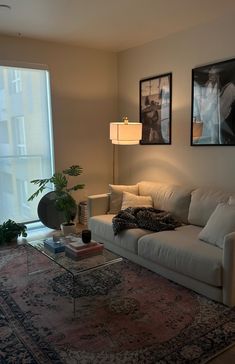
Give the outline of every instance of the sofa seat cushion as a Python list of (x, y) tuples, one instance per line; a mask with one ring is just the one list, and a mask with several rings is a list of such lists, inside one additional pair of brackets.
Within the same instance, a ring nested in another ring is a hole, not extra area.
[[(112, 219), (115, 215), (108, 214), (106, 215), (102, 215), (91, 217), (89, 220), (89, 227), (92, 231), (92, 234), (96, 237), (98, 237), (125, 249), (133, 253), (137, 254), (138, 248), (138, 239), (144, 235), (152, 233), (150, 231), (142, 229), (133, 229), (123, 230), (122, 232), (115, 236), (114, 235), (112, 224)], [(100, 242), (105, 242), (104, 240)]]
[(145, 236), (140, 239), (138, 243), (138, 252), (139, 256), (152, 261), (160, 265), (190, 277), (207, 283), (217, 287), (222, 286), (222, 250), (203, 241), (199, 240), (198, 236), (202, 228), (191, 225), (187, 225), (178, 228), (173, 231), (164, 231)]

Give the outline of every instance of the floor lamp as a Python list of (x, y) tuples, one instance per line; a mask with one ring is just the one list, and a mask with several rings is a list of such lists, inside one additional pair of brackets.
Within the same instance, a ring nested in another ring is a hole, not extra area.
[(124, 117), (122, 122), (111, 122), (110, 125), (110, 140), (112, 141), (113, 147), (113, 184), (115, 184), (116, 180), (115, 169), (116, 171), (116, 145), (134, 145), (138, 144), (142, 137), (142, 123), (136, 122), (129, 122), (127, 117)]

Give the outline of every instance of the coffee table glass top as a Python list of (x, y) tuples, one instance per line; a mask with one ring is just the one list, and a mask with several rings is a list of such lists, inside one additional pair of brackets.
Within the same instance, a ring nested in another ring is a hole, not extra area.
[(66, 256), (65, 257), (65, 252), (58, 253), (54, 254), (45, 248), (43, 238), (42, 240), (38, 240), (26, 242), (26, 246), (34, 248), (36, 250), (54, 262), (58, 265), (63, 268), (74, 276), (82, 274), (88, 271), (94, 270), (122, 261), (121, 257), (115, 254), (104, 248), (102, 253), (81, 259), (76, 261)]

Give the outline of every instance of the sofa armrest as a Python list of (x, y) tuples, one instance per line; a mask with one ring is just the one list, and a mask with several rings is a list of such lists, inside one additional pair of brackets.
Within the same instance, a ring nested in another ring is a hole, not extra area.
[(88, 206), (88, 218), (89, 218), (93, 216), (106, 214), (109, 210), (109, 206), (110, 194), (108, 193), (104, 194), (94, 195), (88, 196), (87, 204), (88, 203), (87, 208)]
[(223, 255), (223, 303), (229, 306), (235, 306), (235, 232), (233, 232), (225, 236), (224, 242)]

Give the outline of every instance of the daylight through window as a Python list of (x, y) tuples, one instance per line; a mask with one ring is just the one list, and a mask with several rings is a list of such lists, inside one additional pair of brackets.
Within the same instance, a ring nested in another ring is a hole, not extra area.
[(0, 66), (0, 224), (5, 220), (10, 219), (20, 222), (30, 222), (38, 220), (37, 207), (39, 201), (42, 195), (32, 202), (27, 202), (28, 198), (35, 190), (35, 186), (30, 183), (31, 180), (46, 178), (52, 175), (54, 168), (52, 138), (51, 110), (50, 97), (49, 74), (47, 70), (4, 66)]

